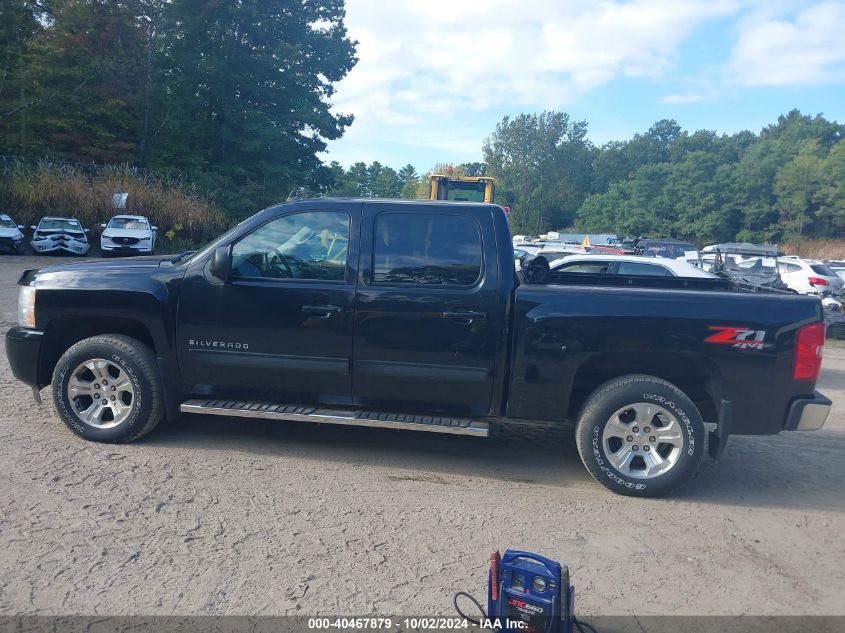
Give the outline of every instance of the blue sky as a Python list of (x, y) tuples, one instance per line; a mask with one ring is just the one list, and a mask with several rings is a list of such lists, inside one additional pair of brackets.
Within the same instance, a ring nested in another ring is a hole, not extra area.
[(347, 27), (358, 44), (359, 63), (338, 86), (332, 100), (334, 112), (352, 113), (357, 118), (341, 140), (331, 142), (324, 158), (347, 165), (360, 160), (399, 167), (410, 162), (422, 173), (438, 162), (457, 163), (482, 159), (481, 144), (504, 115), (556, 109), (589, 122), (589, 136), (596, 144), (629, 137), (663, 118), (675, 118), (685, 130), (708, 129), (724, 132), (759, 129), (793, 108), (845, 122), (845, 1), (799, 2), (788, 0), (649, 0), (609, 1), (529, 0), (347, 0)]

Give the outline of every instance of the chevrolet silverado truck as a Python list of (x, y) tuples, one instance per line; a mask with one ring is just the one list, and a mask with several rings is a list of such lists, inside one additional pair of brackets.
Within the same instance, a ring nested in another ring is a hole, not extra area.
[(739, 292), (725, 280), (559, 274), (528, 264), (517, 274), (507, 217), (501, 207), (484, 203), (342, 199), (317, 199), (276, 205), (246, 220), (198, 252), (112, 261), (84, 261), (24, 272), (20, 280), (19, 325), (6, 334), (6, 351), (14, 375), (37, 391), (50, 384), (58, 416), (75, 434), (96, 442), (126, 442), (142, 437), (164, 420), (187, 414), (234, 416), (486, 436), (493, 425), (533, 423), (543, 428), (574, 421), (576, 446), (589, 473), (610, 490), (631, 496), (659, 496), (691, 478), (706, 453), (717, 459), (731, 434), (765, 434), (821, 428), (832, 403), (816, 391), (825, 331), (819, 299), (780, 293)]

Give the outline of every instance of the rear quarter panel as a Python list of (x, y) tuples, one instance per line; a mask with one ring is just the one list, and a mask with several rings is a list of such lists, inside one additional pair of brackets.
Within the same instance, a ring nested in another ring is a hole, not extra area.
[[(512, 358), (507, 414), (510, 418), (556, 421), (577, 415), (578, 385), (585, 386), (585, 375), (594, 374), (606, 380), (616, 367), (623, 373), (652, 373), (690, 391), (706, 390), (714, 404), (725, 398), (733, 404), (733, 434), (768, 434), (780, 432), (788, 405), (796, 396), (813, 394), (814, 384), (791, 381), (796, 329), (822, 319), (820, 301), (811, 297), (730, 292), (567, 286), (521, 286), (516, 290)], [(740, 345), (734, 342), (713, 342), (714, 327), (733, 327), (762, 332), (760, 345)], [(715, 409), (703, 412), (707, 421), (715, 421)]]

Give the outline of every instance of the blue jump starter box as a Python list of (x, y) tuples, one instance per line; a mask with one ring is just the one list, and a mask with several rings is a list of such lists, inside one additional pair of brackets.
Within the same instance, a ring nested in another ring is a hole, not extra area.
[(574, 591), (570, 584), (568, 568), (555, 561), (533, 553), (507, 549), (502, 557), (497, 550), (492, 554), (488, 582), (488, 616), (503, 632), (524, 633), (572, 633), (572, 606)]

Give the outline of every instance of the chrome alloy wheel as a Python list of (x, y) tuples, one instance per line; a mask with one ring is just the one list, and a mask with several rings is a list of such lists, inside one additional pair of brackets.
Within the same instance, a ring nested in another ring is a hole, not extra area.
[(635, 403), (620, 409), (613, 414), (605, 425), (602, 435), (602, 441), (605, 454), (613, 467), (625, 476), (641, 479), (650, 479), (664, 474), (673, 468), (678, 461), (684, 448), (685, 440), (680, 421), (673, 413), (655, 404), (643, 403)]
[(108, 429), (116, 427), (126, 420), (132, 411), (136, 400), (135, 388), (130, 377), (125, 370), (113, 362), (100, 358), (95, 358), (82, 363), (72, 372), (67, 388), (67, 396), (77, 417), (87, 425), (100, 429)]

